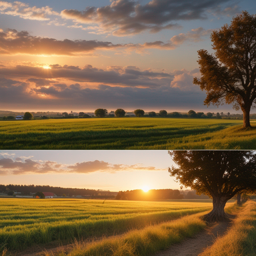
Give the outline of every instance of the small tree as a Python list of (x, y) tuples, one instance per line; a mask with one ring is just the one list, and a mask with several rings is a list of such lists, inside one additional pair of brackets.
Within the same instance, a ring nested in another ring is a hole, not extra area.
[(64, 117), (68, 117), (68, 113), (67, 112), (63, 112), (62, 115)]
[(26, 120), (32, 120), (33, 119), (33, 115), (29, 112), (25, 112), (23, 119)]
[(85, 114), (84, 113), (83, 118), (91, 118), (91, 116), (87, 114)]
[(205, 116), (204, 113), (205, 112), (198, 112), (196, 113), (197, 117), (201, 118)]
[(209, 118), (210, 118), (214, 115), (210, 112), (209, 112), (205, 115)]
[(160, 110), (159, 112), (159, 116), (164, 117), (168, 116), (167, 115), (167, 111), (165, 110)]
[(134, 112), (134, 114), (138, 117), (142, 117), (144, 114), (145, 113), (144, 110), (138, 109), (137, 108)]
[(95, 116), (98, 117), (102, 118), (106, 116), (107, 114), (107, 110), (105, 109), (96, 109), (95, 112)]
[(79, 112), (79, 117), (83, 117), (85, 113), (83, 112)]
[(235, 109), (241, 109), (243, 112), (243, 128), (251, 127), (250, 122), (250, 111), (252, 106), (255, 102), (256, 96), (256, 53), (256, 16), (245, 11), (241, 14), (232, 19), (231, 26), (225, 25), (218, 31), (213, 31), (211, 37), (212, 44), (215, 51), (215, 56), (209, 53), (205, 50), (198, 50), (199, 59), (198, 61), (200, 68), (201, 78), (194, 78), (194, 84), (199, 85), (201, 89), (206, 91), (207, 96), (204, 102), (207, 105), (214, 104), (218, 105), (224, 102), (228, 104), (233, 103)]
[(219, 119), (221, 119), (221, 117), (219, 113), (217, 111), (216, 117)]
[(37, 197), (38, 196), (40, 198), (44, 199), (45, 197), (45, 195), (41, 192), (36, 192), (35, 196)]
[(190, 110), (188, 113), (189, 118), (190, 117), (194, 117), (192, 118), (197, 117), (197, 115), (195, 111), (194, 110)]
[(152, 111), (150, 112), (149, 113), (149, 117), (155, 117), (156, 115), (157, 114), (153, 111)]
[(122, 109), (117, 109), (115, 112), (115, 116), (118, 117), (124, 117), (126, 112)]
[(220, 221), (224, 220), (228, 217), (225, 213), (224, 208), (227, 201), (239, 193), (252, 192), (256, 190), (256, 156), (253, 151), (172, 151), (174, 152), (169, 152), (176, 166), (173, 165), (169, 170), (170, 176), (175, 176), (177, 180), (186, 187), (190, 187), (196, 190), (199, 195), (203, 193), (212, 197), (213, 201), (213, 210), (208, 214), (204, 216), (207, 221)]
[(175, 118), (180, 117), (183, 116), (178, 112), (171, 112), (173, 113), (169, 113), (168, 116), (171, 117), (175, 117), (173, 118), (177, 117)]

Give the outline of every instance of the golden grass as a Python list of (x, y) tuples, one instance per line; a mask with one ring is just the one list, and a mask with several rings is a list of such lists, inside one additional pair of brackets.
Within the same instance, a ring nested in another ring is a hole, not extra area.
[[(154, 255), (158, 251), (166, 249), (171, 245), (180, 242), (186, 238), (191, 237), (205, 228), (206, 224), (201, 218), (205, 213), (195, 214), (191, 216), (186, 216), (174, 221), (164, 223), (164, 224), (149, 226), (141, 230), (135, 230), (128, 232), (124, 235), (116, 237), (108, 238), (88, 244), (76, 243), (73, 249), (67, 254), (70, 256), (111, 256), (147, 256)], [(50, 251), (46, 255), (47, 256), (51, 255)], [(63, 253), (58, 253), (59, 256), (63, 255)]]
[(252, 201), (248, 201), (245, 205), (243, 210), (239, 212), (237, 217), (234, 221), (233, 225), (227, 233), (227, 234), (222, 237), (216, 239), (216, 242), (210, 247), (200, 254), (200, 256), (244, 256), (242, 255), (251, 256), (256, 255), (256, 245), (255, 241), (256, 237), (256, 202)]

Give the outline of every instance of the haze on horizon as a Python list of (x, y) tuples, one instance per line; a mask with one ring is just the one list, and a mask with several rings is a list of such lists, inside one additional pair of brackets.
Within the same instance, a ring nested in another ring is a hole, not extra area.
[(129, 151), (111, 150), (112, 151), (104, 150), (64, 150), (60, 151), (52, 150), (21, 150), (0, 150), (0, 170), (1, 184), (6, 185), (10, 184), (23, 185), (45, 185), (62, 187), (77, 188), (97, 189), (115, 191), (122, 191), (147, 188), (150, 189), (179, 189), (179, 184), (174, 181), (174, 178), (169, 176), (168, 169), (173, 164), (170, 156), (167, 150), (152, 150), (148, 151), (144, 150)]
[(132, 111), (138, 107), (148, 111), (164, 109), (171, 111), (186, 112), (191, 109), (207, 112), (235, 112), (231, 106), (225, 105), (219, 107), (213, 106), (207, 108), (203, 103), (206, 94), (197, 86), (192, 84), (193, 76), (200, 76), (197, 61), (197, 51), (202, 48), (212, 52), (210, 37), (212, 30), (220, 28), (243, 10), (247, 11), (251, 14), (256, 12), (256, 6), (252, 4), (252, 0), (239, 1), (233, 0), (219, 0), (215, 1), (195, 0), (172, 1), (160, 0), (114, 0), (88, 1), (84, 2), (77, 0), (70, 1), (66, 0), (45, 1), (33, 0), (15, 1), (0, 1), (0, 52), (1, 56), (0, 67), (0, 91), (1, 109), (5, 110), (34, 111), (93, 111), (97, 108), (104, 108), (111, 110), (122, 108), (128, 111)]

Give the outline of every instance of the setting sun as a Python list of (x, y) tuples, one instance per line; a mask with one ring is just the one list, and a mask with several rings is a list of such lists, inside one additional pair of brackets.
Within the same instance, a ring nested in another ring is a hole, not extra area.
[(148, 192), (150, 190), (148, 186), (145, 186), (141, 189), (145, 192)]
[(51, 67), (46, 65), (42, 67), (44, 68), (42, 69), (51, 69)]

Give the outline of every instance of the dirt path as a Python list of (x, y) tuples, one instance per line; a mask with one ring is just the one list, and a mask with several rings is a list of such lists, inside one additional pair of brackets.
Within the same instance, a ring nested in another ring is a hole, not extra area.
[(155, 255), (158, 256), (169, 256), (173, 255), (178, 256), (196, 256), (203, 252), (207, 247), (212, 245), (215, 241), (217, 237), (223, 236), (227, 229), (231, 226), (232, 222), (222, 222), (217, 224), (216, 224), (208, 228), (202, 232), (191, 238), (189, 238), (178, 244), (172, 246), (168, 249), (157, 254)]

